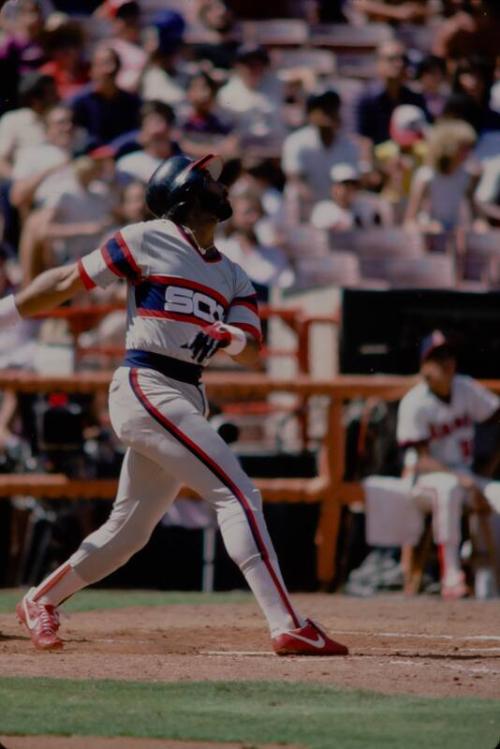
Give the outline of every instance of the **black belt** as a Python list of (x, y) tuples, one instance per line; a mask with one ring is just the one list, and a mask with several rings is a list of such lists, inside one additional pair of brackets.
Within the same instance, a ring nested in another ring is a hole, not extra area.
[(170, 378), (194, 385), (200, 384), (203, 369), (201, 366), (186, 362), (167, 356), (143, 350), (127, 350), (125, 355), (124, 366), (153, 369)]

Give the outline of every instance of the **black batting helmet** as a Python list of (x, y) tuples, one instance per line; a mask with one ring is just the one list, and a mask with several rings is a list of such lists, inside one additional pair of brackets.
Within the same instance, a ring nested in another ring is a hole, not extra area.
[(211, 209), (216, 208), (206, 189), (209, 178), (218, 180), (222, 171), (223, 163), (220, 157), (210, 154), (196, 160), (183, 155), (171, 157), (162, 163), (153, 174), (148, 183), (146, 190), (146, 203), (151, 212), (157, 217), (170, 217), (193, 205), (194, 201), (198, 200), (201, 206)]

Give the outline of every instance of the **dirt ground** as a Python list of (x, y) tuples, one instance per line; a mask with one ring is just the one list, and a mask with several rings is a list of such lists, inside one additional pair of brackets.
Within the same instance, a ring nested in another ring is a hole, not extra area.
[(282, 744), (260, 744), (258, 748), (247, 744), (236, 743), (204, 742), (189, 742), (165, 740), (137, 739), (123, 737), (115, 738), (89, 737), (57, 737), (43, 736), (9, 737), (0, 737), (0, 749), (299, 749), (301, 748)]
[(384, 693), (491, 698), (500, 698), (500, 601), (471, 601), (447, 602), (422, 596), (412, 599), (396, 596), (361, 599), (320, 594), (295, 596), (297, 607), (326, 626), (335, 637), (350, 646), (351, 656), (338, 658), (279, 658), (273, 654), (261, 615), (254, 604), (179, 606), (122, 609), (73, 614), (62, 622), (62, 633), (66, 643), (63, 652), (47, 653), (34, 651), (26, 633), (20, 628), (13, 615), (0, 615), (0, 675), (5, 676), (46, 676), (61, 678), (142, 680), (152, 682), (174, 682), (196, 680), (264, 680), (305, 681), (378, 691)]

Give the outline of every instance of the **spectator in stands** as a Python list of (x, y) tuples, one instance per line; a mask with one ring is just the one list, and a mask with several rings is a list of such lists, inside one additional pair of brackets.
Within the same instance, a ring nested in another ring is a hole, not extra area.
[(89, 81), (89, 67), (83, 56), (84, 50), (84, 34), (81, 26), (77, 21), (62, 18), (57, 24), (46, 30), (44, 37), (44, 45), (48, 61), (40, 68), (40, 72), (50, 76), (54, 79), (59, 97), (65, 99), (76, 95)]
[(261, 298), (267, 300), (271, 287), (289, 287), (293, 282), (294, 277), (285, 254), (281, 248), (266, 246), (258, 239), (259, 225), (265, 219), (259, 195), (255, 192), (247, 191), (232, 196), (233, 215), (227, 228), (227, 237), (218, 240), (217, 245), (220, 250), (232, 260), (240, 264), (249, 276)]
[(71, 109), (66, 106), (59, 104), (50, 109), (45, 115), (45, 143), (26, 147), (20, 150), (12, 171), (13, 182), (10, 194), (11, 202), (25, 215), (32, 206), (41, 207), (54, 191), (59, 189), (67, 178), (73, 184), (73, 177), (68, 165), (81, 142), (82, 133), (76, 130)]
[(500, 114), (490, 108), (490, 97), (494, 76), (494, 66), (485, 58), (475, 56), (468, 59), (459, 61), (455, 69), (452, 87), (453, 94), (466, 94), (475, 102), (478, 113), (477, 129), (481, 132), (500, 129)]
[(233, 124), (218, 111), (216, 98), (218, 87), (213, 77), (204, 71), (200, 71), (191, 78), (186, 92), (188, 104), (181, 117), (182, 147), (185, 152), (193, 156), (200, 156), (213, 149), (222, 156), (232, 156), (237, 152), (238, 140), (236, 136), (227, 137), (233, 129)]
[(149, 59), (142, 77), (141, 88), (141, 93), (144, 100), (159, 100), (174, 106), (185, 101), (185, 88), (186, 78), (179, 69), (179, 61), (181, 52), (183, 48), (183, 37), (185, 29), (185, 20), (179, 13), (169, 10), (165, 10), (154, 16), (152, 25), (149, 30), (150, 39), (147, 46), (150, 50)]
[(245, 144), (262, 142), (280, 146), (285, 133), (283, 118), (283, 87), (277, 76), (270, 69), (270, 59), (266, 49), (257, 45), (242, 45), (238, 50), (233, 72), (228, 81), (220, 90), (218, 96), (218, 103), (222, 108), (235, 122), (237, 131)]
[(389, 139), (390, 120), (393, 112), (396, 107), (403, 104), (410, 104), (418, 107), (428, 114), (423, 96), (405, 85), (408, 77), (408, 62), (404, 45), (398, 41), (393, 40), (384, 42), (378, 48), (378, 79), (371, 83), (358, 102), (357, 115), (357, 129), (359, 134), (369, 139), (376, 145)]
[(139, 222), (144, 221), (151, 217), (147, 208), (145, 201), (145, 184), (141, 181), (132, 181), (122, 188), (118, 210), (118, 225), (126, 225)]
[(365, 192), (360, 189), (360, 175), (356, 168), (349, 164), (338, 164), (333, 166), (330, 173), (331, 181), (331, 199), (318, 202), (314, 207), (311, 214), (311, 224), (317, 228), (340, 232), (355, 229), (368, 229), (375, 226), (389, 226), (393, 224), (390, 204), (372, 193)]
[(308, 124), (287, 137), (283, 149), (282, 167), (288, 181), (287, 188), (288, 200), (293, 193), (299, 196), (299, 202), (303, 205), (330, 198), (330, 173), (333, 166), (344, 162), (356, 168), (359, 168), (359, 150), (356, 143), (348, 136), (341, 134), (340, 106), (341, 102), (339, 95), (332, 89), (319, 94), (314, 94), (309, 97), (306, 104)]
[(428, 0), (351, 0), (350, 4), (353, 10), (363, 18), (366, 22), (413, 23), (425, 23), (429, 17), (431, 12), (430, 3)]
[(137, 96), (119, 88), (116, 81), (120, 68), (120, 59), (117, 53), (104, 42), (95, 48), (92, 57), (90, 75), (92, 83), (89, 90), (78, 95), (73, 101), (72, 105), (76, 124), (86, 129), (90, 136), (95, 139), (96, 145), (108, 143), (122, 134), (137, 128), (138, 124), (138, 117), (141, 101)]
[(382, 177), (382, 197), (389, 202), (398, 216), (405, 207), (414, 173), (424, 162), (427, 152), (427, 144), (425, 137), (429, 127), (423, 110), (412, 105), (401, 105), (395, 109), (391, 117), (390, 128), (391, 139), (376, 146), (374, 150), (375, 165)]
[(480, 50), (481, 54), (493, 62), (498, 52), (498, 39), (500, 35), (500, 9), (497, 0), (449, 0), (444, 7), (449, 16), (445, 21), (437, 26), (437, 30), (432, 49), (433, 53), (439, 57), (445, 58), (451, 69), (457, 60), (470, 57)]
[(120, 69), (117, 79), (118, 88), (134, 93), (138, 91), (141, 76), (147, 61), (147, 56), (141, 42), (141, 13), (140, 4), (134, 0), (108, 0), (104, 6), (106, 15), (111, 19), (112, 29), (111, 36), (107, 43), (120, 56)]
[(0, 179), (10, 179), (13, 166), (17, 159), (19, 153), (23, 148), (43, 143), (46, 137), (44, 115), (57, 102), (57, 95), (53, 79), (49, 76), (36, 72), (31, 72), (22, 77), (19, 89), (20, 107), (4, 114), (0, 121)]
[(117, 191), (114, 184), (114, 163), (111, 150), (107, 147), (102, 147), (88, 155), (79, 157), (72, 162), (71, 167), (74, 178), (72, 182), (68, 181), (57, 191), (53, 191), (40, 211), (34, 211), (26, 223), (20, 243), (20, 256), (23, 284), (27, 284), (37, 275), (48, 268), (68, 262), (74, 262), (91, 248), (99, 245), (104, 233), (109, 230), (115, 221), (114, 212), (117, 202)]
[(500, 228), (500, 152), (497, 156), (486, 160), (483, 166), (482, 174), (474, 196), (477, 213), (486, 220), (487, 224), (497, 228)]
[(420, 228), (430, 232), (440, 232), (453, 230), (459, 226), (464, 226), (470, 223), (472, 215), (472, 197), (477, 178), (467, 161), (476, 142), (476, 134), (471, 126), (464, 122), (456, 121), (441, 123), (433, 127), (428, 138), (428, 163), (416, 171), (412, 184), (405, 220), (410, 225), (416, 223)]
[(128, 180), (132, 179), (147, 182), (157, 167), (166, 159), (173, 155), (180, 153), (180, 149), (172, 138), (172, 130), (175, 120), (174, 110), (166, 103), (159, 101), (148, 101), (143, 104), (140, 111), (141, 126), (137, 138), (138, 149), (127, 154), (118, 160), (117, 165), (120, 174)]
[(236, 28), (234, 15), (226, 3), (221, 0), (207, 0), (199, 5), (197, 20), (201, 26), (200, 41), (192, 45), (195, 59), (208, 61), (216, 68), (228, 69), (232, 67), (235, 60), (237, 49), (240, 43), (240, 37)]
[(0, 45), (0, 59), (9, 62), (11, 74), (17, 79), (18, 75), (38, 69), (44, 60), (44, 52), (42, 44), (42, 34), (44, 21), (41, 2), (37, 0), (19, 0), (12, 4), (10, 9), (13, 16), (11, 29), (3, 39)]
[(283, 189), (284, 185), (284, 175), (274, 159), (252, 156), (243, 159), (242, 166), (242, 172), (233, 188), (256, 192), (260, 197), (263, 211), (265, 215), (272, 219), (274, 223), (280, 223), (284, 221)]
[(417, 65), (415, 74), (416, 82), (413, 87), (415, 90), (423, 96), (427, 110), (433, 119), (437, 118), (442, 114), (446, 99), (449, 93), (449, 88), (446, 79), (446, 66), (444, 60), (434, 55), (426, 55)]

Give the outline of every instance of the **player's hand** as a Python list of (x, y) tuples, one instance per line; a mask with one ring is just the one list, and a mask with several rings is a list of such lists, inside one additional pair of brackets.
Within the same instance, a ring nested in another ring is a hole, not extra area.
[(222, 348), (226, 347), (231, 343), (232, 337), (230, 331), (220, 322), (216, 322), (196, 334), (188, 343), (183, 345), (182, 348), (186, 348), (191, 350), (191, 357), (196, 363), (200, 364), (214, 355), (218, 348)]

